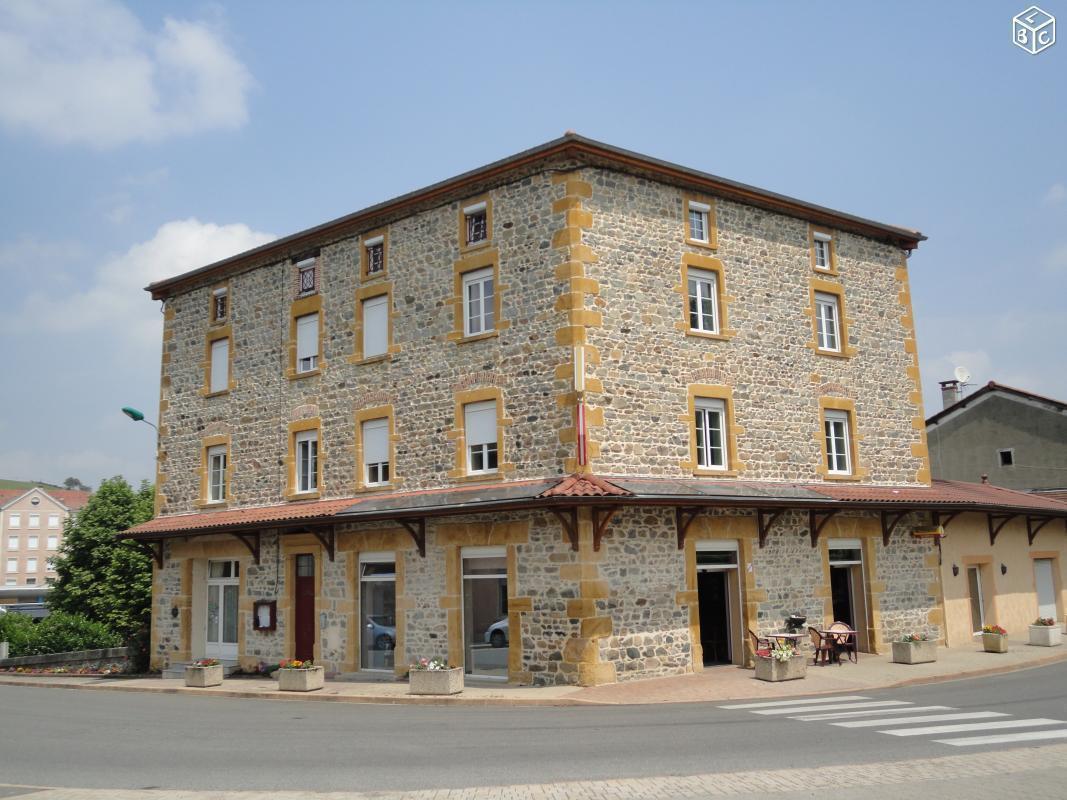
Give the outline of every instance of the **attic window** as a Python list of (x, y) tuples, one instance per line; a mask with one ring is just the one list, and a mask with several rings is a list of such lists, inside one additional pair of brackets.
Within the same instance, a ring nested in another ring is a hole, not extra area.
[(295, 262), (298, 272), (298, 285), (300, 294), (307, 294), (316, 292), (316, 258), (312, 256)]
[(998, 452), (999, 465), (1002, 467), (1009, 467), (1014, 465), (1014, 449), (1000, 449)]

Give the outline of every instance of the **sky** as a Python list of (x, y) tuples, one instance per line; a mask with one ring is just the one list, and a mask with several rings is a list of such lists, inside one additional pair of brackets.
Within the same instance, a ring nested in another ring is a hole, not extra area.
[[(240, 2), (236, 3), (4, 0), (0, 7), (0, 337), (0, 477), (57, 482), (71, 475), (93, 485), (116, 473), (136, 482), (154, 476), (154, 432), (121, 416), (121, 406), (139, 407), (156, 420), (162, 316), (143, 286), (559, 137), (566, 130), (687, 166), (888, 223), (920, 229), (929, 236), (909, 261), (927, 414), (941, 409), (937, 383), (965, 365), (975, 386), (994, 380), (1066, 400), (1067, 277), (1067, 41), (1034, 56), (1012, 44), (1012, 20), (1024, 2), (591, 2)], [(1067, 0), (1042, 0), (1041, 7), (1067, 24)]]

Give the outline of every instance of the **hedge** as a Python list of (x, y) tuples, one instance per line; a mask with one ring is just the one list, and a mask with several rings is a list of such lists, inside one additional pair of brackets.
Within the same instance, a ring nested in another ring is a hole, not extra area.
[(121, 637), (109, 631), (105, 625), (88, 619), (82, 616), (60, 612), (54, 612), (37, 623), (25, 614), (11, 613), (0, 615), (0, 640), (9, 642), (9, 656), (13, 657), (110, 648), (121, 646)]

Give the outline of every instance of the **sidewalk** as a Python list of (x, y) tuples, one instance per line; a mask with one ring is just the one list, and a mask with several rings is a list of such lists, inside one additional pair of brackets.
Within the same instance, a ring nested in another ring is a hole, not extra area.
[(808, 665), (806, 679), (777, 683), (754, 680), (753, 671), (727, 665), (708, 668), (697, 674), (619, 683), (596, 687), (525, 687), (469, 679), (462, 694), (448, 697), (407, 695), (407, 681), (380, 680), (330, 680), (322, 690), (308, 693), (278, 692), (276, 680), (252, 678), (230, 678), (221, 687), (202, 689), (186, 688), (181, 679), (30, 675), (0, 673), (0, 684), (91, 690), (178, 693), (205, 696), (360, 703), (444, 705), (571, 706), (590, 704), (626, 705), (672, 702), (708, 702), (869, 690), (1005, 672), (1067, 660), (1067, 647), (1053, 648), (1032, 647), (1021, 641), (1012, 641), (1007, 654), (988, 654), (977, 648), (938, 648), (938, 662), (914, 665), (892, 664), (889, 655), (860, 654), (858, 663), (815, 667)]

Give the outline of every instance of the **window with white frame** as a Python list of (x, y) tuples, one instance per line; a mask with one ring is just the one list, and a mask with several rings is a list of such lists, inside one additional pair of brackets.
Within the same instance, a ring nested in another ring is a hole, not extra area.
[(47, 538), (47, 550), (56, 550), (58, 547), (59, 537), (56, 535), (49, 535)]
[(467, 272), (463, 277), (464, 323), (464, 335), (469, 336), (481, 334), (493, 330), (495, 325), (494, 280), (492, 267)]
[(827, 270), (832, 270), (831, 237), (826, 234), (817, 232), (813, 234), (815, 268)]
[(848, 411), (832, 410), (825, 410), (824, 415), (825, 442), (827, 469), (830, 474), (851, 474), (850, 433), (850, 420)]
[(466, 240), (467, 245), (477, 244), (488, 240), (487, 205), (484, 201), (464, 208), (463, 211), (465, 220)]
[(298, 272), (298, 285), (300, 294), (310, 294), (315, 292), (317, 287), (316, 264), (316, 257), (310, 257), (301, 260), (296, 263), (296, 267)]
[(726, 416), (725, 401), (718, 399), (697, 397), (694, 402), (695, 408), (695, 426), (697, 457), (697, 467), (705, 469), (727, 469), (726, 428)]
[(319, 315), (317, 311), (313, 313), (301, 316), (296, 319), (297, 346), (297, 354), (296, 373), (312, 372), (318, 368), (319, 358)]
[(717, 273), (713, 271), (688, 268), (689, 325), (691, 330), (710, 333), (718, 333), (717, 283), (718, 279)]
[(834, 294), (818, 292), (815, 294), (817, 338), (817, 345), (820, 350), (839, 352), (841, 348), (840, 335), (840, 318), (839, 297)]
[(21, 528), (21, 513), (11, 513), (9, 516), (9, 528)]
[(368, 486), (386, 485), (390, 480), (389, 443), (389, 427), (387, 417), (363, 421), (361, 433), (363, 448), (363, 455), (364, 483)]
[(19, 536), (9, 536), (7, 546), (8, 550), (19, 550)]
[(35, 550), (39, 548), (39, 537), (35, 535), (31, 535), (27, 537), (27, 549)]
[(31, 529), (36, 529), (40, 527), (40, 515), (36, 513), (30, 513), (28, 516), (28, 527)]
[(213, 289), (212, 298), (212, 320), (215, 322), (220, 322), (225, 320), (228, 314), (228, 290), (224, 287)]
[(208, 484), (208, 502), (223, 502), (227, 499), (226, 492), (226, 478), (228, 455), (226, 445), (217, 445), (207, 448)]
[(366, 250), (366, 268), (368, 276), (383, 272), (385, 268), (384, 236), (376, 236), (367, 240), (364, 245)]
[(51, 557), (46, 559), (46, 570), (51, 572), (55, 571), (55, 559)]
[(209, 392), (214, 393), (226, 391), (229, 387), (229, 337), (212, 340), (210, 347), (210, 379)]
[(467, 472), (473, 474), (497, 472), (498, 464), (497, 414), (497, 404), (495, 400), (468, 403), (464, 407), (465, 438), (467, 450)]
[(36, 577), (27, 577), (26, 581), (26, 585), (36, 585), (37, 581)]
[(710, 206), (706, 204), (693, 201), (688, 201), (689, 238), (694, 241), (701, 242), (708, 242), (708, 226)]
[(6, 572), (11, 573), (18, 573), (18, 558), (8, 558), (6, 565)]
[(295, 469), (296, 493), (307, 493), (316, 491), (318, 487), (318, 430), (313, 430), (298, 432), (295, 436), (296, 470)]
[(26, 558), (26, 571), (30, 573), (35, 573), (37, 570), (38, 559), (34, 557)]
[(16, 586), (17, 584), (17, 579), (13, 578), (6, 578), (5, 581), (5, 586)]
[(48, 529), (58, 529), (60, 526), (60, 516), (57, 514), (50, 514), (48, 517)]
[(362, 300), (363, 335), (363, 358), (369, 358), (386, 354), (388, 350), (388, 328), (389, 322), (388, 293)]

